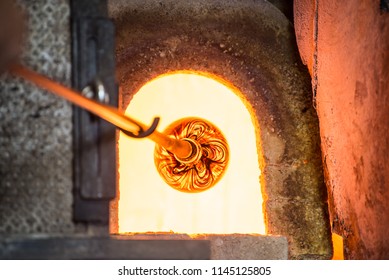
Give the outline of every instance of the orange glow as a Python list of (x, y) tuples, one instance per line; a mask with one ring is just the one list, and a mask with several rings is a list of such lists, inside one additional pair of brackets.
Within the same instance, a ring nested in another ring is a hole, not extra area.
[(120, 196), (118, 206), (119, 233), (134, 232), (169, 232), (193, 234), (200, 233), (254, 233), (265, 234), (264, 218), (262, 212), (262, 197), (259, 177), (260, 173), (256, 143), (255, 130), (248, 110), (236, 93), (236, 89), (203, 74), (184, 72), (177, 72), (161, 76), (145, 84), (134, 97), (126, 110), (126, 114), (133, 116), (140, 120), (149, 120), (156, 116), (162, 117), (157, 129), (162, 132), (167, 126), (179, 119), (186, 117), (198, 117), (208, 120), (217, 126), (225, 136), (230, 148), (230, 163), (224, 176), (214, 187), (201, 193), (183, 193), (169, 187), (158, 174), (154, 164), (154, 143), (149, 140), (132, 139), (121, 133), (119, 137), (119, 180)]
[(333, 251), (333, 255), (332, 259), (335, 260), (344, 260), (343, 247), (343, 237), (335, 233), (332, 233)]

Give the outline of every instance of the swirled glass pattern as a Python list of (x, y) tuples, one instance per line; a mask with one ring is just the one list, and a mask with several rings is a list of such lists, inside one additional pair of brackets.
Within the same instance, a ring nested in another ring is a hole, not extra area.
[(201, 192), (207, 190), (216, 184), (222, 177), (227, 167), (229, 159), (229, 149), (225, 138), (218, 128), (207, 121), (199, 118), (185, 118), (172, 123), (163, 133), (177, 139), (190, 139), (196, 142), (201, 149), (201, 158), (196, 162), (189, 163), (184, 163), (178, 160), (175, 156), (160, 145), (156, 145), (154, 156), (155, 164), (161, 176), (168, 185), (179, 191), (191, 193)]

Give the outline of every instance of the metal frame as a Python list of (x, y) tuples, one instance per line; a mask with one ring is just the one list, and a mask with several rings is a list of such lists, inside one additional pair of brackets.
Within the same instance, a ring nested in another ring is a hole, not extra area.
[[(74, 138), (74, 222), (100, 223), (108, 225), (109, 217), (109, 201), (115, 197), (116, 183), (116, 150), (115, 127), (103, 120), (79, 108), (74, 107)], [(108, 94), (109, 105), (117, 107), (117, 87), (115, 83), (115, 68), (114, 25), (107, 17), (107, 0), (71, 0), (72, 47), (72, 86), (80, 91), (91, 83), (98, 80), (102, 82)]]

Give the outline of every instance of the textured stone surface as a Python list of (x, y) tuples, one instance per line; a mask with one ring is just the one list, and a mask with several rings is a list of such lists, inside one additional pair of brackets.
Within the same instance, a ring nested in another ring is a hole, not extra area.
[(140, 1), (130, 1), (117, 0), (109, 2), (110, 15), (115, 18), (117, 30), (117, 74), (122, 91), (121, 109), (126, 108), (135, 92), (148, 81), (170, 71), (186, 70), (210, 73), (233, 84), (243, 93), (241, 97), (254, 117), (257, 135), (259, 160), (262, 173), (261, 180), (264, 196), (267, 226), (270, 234), (280, 235), (288, 237), (290, 258), (331, 258), (331, 248), (324, 181), (322, 173), (318, 124), (312, 105), (309, 75), (299, 58), (293, 29), (290, 23), (282, 13), (266, 1)]
[(316, 31), (317, 20), (315, 10), (317, 8), (315, 5), (316, 2), (311, 0), (300, 0), (298, 1), (294, 1), (295, 27), (296, 38), (300, 55), (303, 63), (308, 67), (310, 73), (312, 74), (313, 61), (315, 52), (315, 46), (314, 41), (317, 36)]
[[(0, 78), (0, 234), (36, 233), (58, 233), (71, 232), (73, 228), (71, 217), (72, 191), (72, 151), (71, 147), (72, 137), (72, 115), (71, 106), (64, 101), (45, 92), (18, 78), (3, 74)], [(67, 0), (52, 0), (24, 1), (20, 0), (20, 4), (24, 9), (27, 21), (27, 34), (23, 48), (22, 59), (23, 64), (62, 83), (70, 84), (70, 54), (69, 5)]]
[(331, 220), (334, 231), (344, 238), (344, 249), (345, 259), (389, 259), (389, 166), (386, 161), (389, 150), (388, 132), (389, 128), (389, 104), (388, 100), (389, 86), (389, 14), (380, 12), (379, 1), (358, 0), (348, 1), (323, 1), (295, 0), (295, 23), (299, 48), (303, 59), (312, 70), (314, 84), (317, 88), (317, 106), (326, 174), (326, 181), (329, 194)]
[(210, 243), (211, 259), (218, 260), (284, 260), (288, 258), (288, 242), (285, 237), (277, 236), (266, 236), (250, 234), (208, 234), (190, 235), (166, 233), (152, 233), (148, 234), (126, 234), (122, 237), (126, 239), (145, 240), (208, 240)]
[(204, 240), (211, 240), (211, 259), (220, 260), (284, 260), (288, 258), (288, 243), (286, 238), (277, 236), (241, 235), (235, 234), (237, 235), (212, 235), (204, 236)]

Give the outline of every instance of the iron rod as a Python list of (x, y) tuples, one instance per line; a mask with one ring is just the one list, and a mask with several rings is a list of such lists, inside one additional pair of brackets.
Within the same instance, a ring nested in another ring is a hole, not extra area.
[[(140, 127), (146, 131), (147, 126), (140, 122), (130, 117), (125, 115), (116, 108), (102, 104), (96, 101), (83, 96), (78, 92), (72, 89), (62, 85), (44, 76), (21, 65), (16, 64), (9, 67), (9, 71), (15, 75), (20, 76), (32, 82), (38, 86), (47, 90), (98, 116), (119, 128), (126, 131), (133, 131)], [(148, 138), (160, 145), (178, 157), (184, 159), (190, 157), (192, 154), (192, 146), (188, 141), (172, 138), (157, 131), (154, 131)]]

